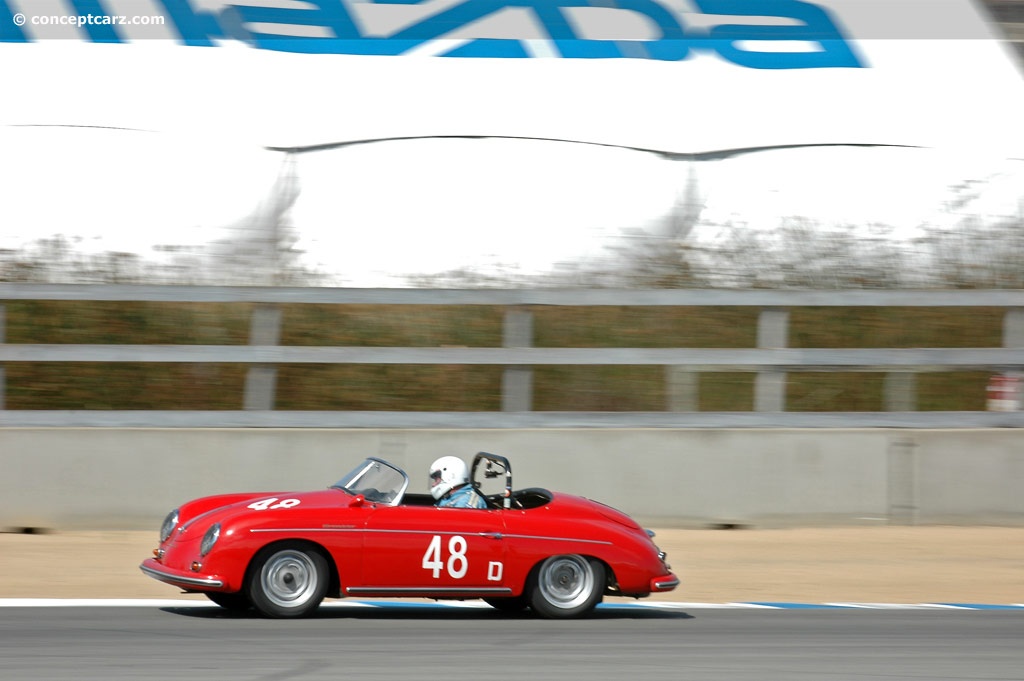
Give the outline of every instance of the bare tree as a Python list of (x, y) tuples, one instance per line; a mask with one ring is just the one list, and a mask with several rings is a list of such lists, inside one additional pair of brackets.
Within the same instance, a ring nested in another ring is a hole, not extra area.
[(298, 263), (301, 252), (294, 248), (298, 238), (290, 213), (301, 191), (294, 153), (285, 154), (279, 174), (264, 200), (259, 203), (250, 214), (228, 227), (230, 236), (214, 241), (206, 248), (212, 266), (218, 273), (216, 278), (224, 282), (265, 285), (300, 285), (310, 283), (312, 273), (304, 270)]

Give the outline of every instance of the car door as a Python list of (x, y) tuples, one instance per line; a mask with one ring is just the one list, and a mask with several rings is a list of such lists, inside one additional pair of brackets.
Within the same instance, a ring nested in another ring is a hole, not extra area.
[(493, 509), (442, 508), (431, 506), (399, 506), (395, 507), (378, 507), (368, 518), (364, 534), (362, 585), (350, 593), (375, 593), (395, 595), (420, 595), (499, 594), (508, 592), (503, 583), (505, 554), (502, 511)]

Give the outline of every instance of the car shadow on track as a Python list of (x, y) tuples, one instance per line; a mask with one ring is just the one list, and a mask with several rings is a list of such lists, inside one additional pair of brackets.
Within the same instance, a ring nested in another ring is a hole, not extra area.
[[(424, 604), (351, 605), (330, 602), (305, 619), (410, 620), (465, 620), (488, 621), (537, 620), (543, 619), (529, 610), (518, 612), (506, 612), (486, 607), (466, 607)], [(582, 620), (622, 620), (695, 619), (686, 611), (616, 604), (601, 606)], [(233, 611), (212, 605), (208, 606), (166, 607), (159, 608), (162, 612), (191, 618), (228, 620), (232, 619), (251, 620), (266, 619), (253, 610)]]

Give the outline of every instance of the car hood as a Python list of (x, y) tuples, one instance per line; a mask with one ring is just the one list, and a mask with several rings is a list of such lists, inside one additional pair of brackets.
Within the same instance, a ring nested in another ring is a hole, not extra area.
[(188, 540), (192, 534), (202, 535), (210, 525), (217, 522), (224, 523), (252, 518), (270, 522), (286, 514), (295, 515), (326, 508), (336, 509), (347, 505), (354, 498), (343, 490), (333, 488), (309, 492), (257, 492), (210, 496), (192, 500), (180, 508), (180, 519), (179, 540)]

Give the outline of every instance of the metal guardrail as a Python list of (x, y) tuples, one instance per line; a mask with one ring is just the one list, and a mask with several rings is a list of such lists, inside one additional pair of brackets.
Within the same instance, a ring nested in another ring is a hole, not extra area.
[(895, 369), (924, 371), (961, 370), (1024, 366), (1024, 349), (977, 348), (959, 349), (923, 348), (901, 349), (690, 349), (634, 348), (461, 348), (241, 346), (225, 345), (109, 345), (9, 344), (0, 346), (0, 362), (105, 362), (294, 364), (382, 364), (427, 365), (441, 364), (526, 366), (539, 365), (678, 365), (697, 371), (758, 371), (766, 369), (784, 369), (788, 371), (815, 371), (832, 370), (875, 372)]
[(901, 428), (940, 429), (1024, 428), (1024, 412), (708, 412), (455, 412), (361, 411), (131, 411), (121, 410), (99, 411), (65, 410), (43, 411), (0, 411), (0, 428), (215, 428), (410, 429), (468, 430), (511, 429), (747, 429), (770, 428), (810, 429)]
[(1024, 290), (1013, 289), (995, 290), (787, 290), (667, 289), (440, 289), (265, 287), (226, 286), (42, 284), (0, 283), (0, 301), (27, 300), (129, 301), (146, 302), (221, 302), (295, 304), (510, 305), (592, 306), (680, 306), (825, 307), (1024, 307)]
[[(511, 428), (550, 427), (1019, 427), (1024, 421), (1017, 413), (912, 412), (913, 384), (905, 378), (921, 371), (982, 370), (1001, 372), (1024, 368), (1024, 290), (865, 290), (831, 291), (745, 290), (477, 289), (373, 289), (257, 287), (18, 284), (0, 283), (0, 301), (35, 300), (221, 303), (254, 303), (249, 345), (144, 345), (0, 344), (0, 362), (163, 362), (251, 364), (241, 411), (0, 411), (0, 426), (292, 427)], [(275, 365), (304, 363), (403, 364), (484, 364), (505, 366), (501, 412), (274, 412)], [(756, 349), (640, 348), (531, 348), (533, 306), (742, 306), (760, 308)], [(300, 347), (279, 345), (282, 304), (438, 305), (485, 305), (506, 307), (504, 348), (385, 347)], [(790, 307), (1005, 307), (1002, 348), (822, 349), (786, 348)], [(669, 399), (665, 412), (623, 413), (540, 413), (531, 411), (532, 367), (541, 365), (665, 365)], [(884, 412), (801, 413), (784, 411), (785, 373), (824, 370), (890, 372)], [(685, 377), (701, 371), (756, 371), (754, 413), (697, 413), (696, 382)], [(0, 342), (4, 309), (0, 303)]]

